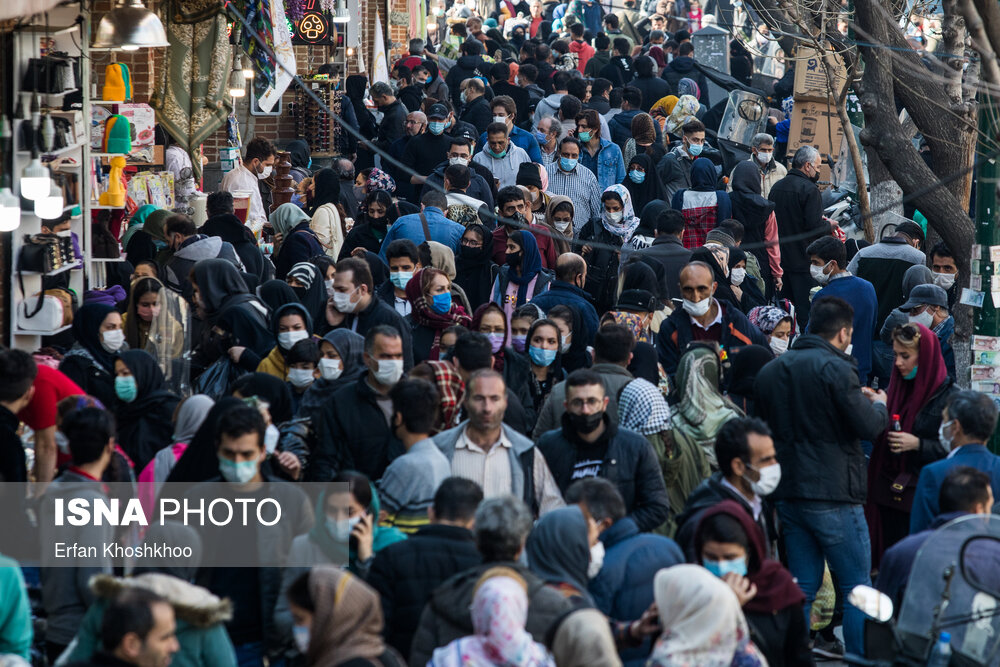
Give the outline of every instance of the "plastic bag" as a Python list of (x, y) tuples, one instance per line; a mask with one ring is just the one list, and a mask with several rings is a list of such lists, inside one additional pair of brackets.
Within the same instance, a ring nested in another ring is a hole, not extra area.
[(195, 381), (193, 393), (206, 395), (217, 401), (222, 397), (228, 395), (233, 382), (245, 373), (240, 369), (227, 357), (222, 357), (210, 365)]

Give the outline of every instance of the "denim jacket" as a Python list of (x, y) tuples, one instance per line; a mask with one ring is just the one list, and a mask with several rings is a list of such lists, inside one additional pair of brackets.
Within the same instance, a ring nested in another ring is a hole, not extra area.
[(601, 138), (601, 147), (596, 156), (592, 157), (585, 147), (580, 153), (580, 164), (588, 168), (595, 174), (602, 191), (611, 185), (619, 183), (624, 179), (626, 173), (621, 149), (610, 140)]

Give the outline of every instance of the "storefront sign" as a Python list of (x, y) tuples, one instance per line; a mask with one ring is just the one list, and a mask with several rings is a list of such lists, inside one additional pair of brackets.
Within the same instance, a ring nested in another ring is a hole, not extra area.
[(306, 0), (302, 17), (294, 26), (292, 37), (293, 44), (304, 44), (308, 45), (331, 44), (335, 43), (336, 30), (333, 25), (330, 14), (322, 9), (318, 0)]

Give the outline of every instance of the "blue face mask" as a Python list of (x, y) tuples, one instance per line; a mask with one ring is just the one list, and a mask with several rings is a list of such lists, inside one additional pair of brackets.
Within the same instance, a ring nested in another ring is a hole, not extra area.
[(529, 346), (529, 356), (533, 363), (541, 367), (548, 367), (553, 363), (556, 357), (557, 350), (543, 349), (536, 346)]
[(916, 378), (918, 370), (918, 366), (916, 364), (911, 371), (911, 372), (903, 376), (903, 379), (908, 380), (912, 380)]
[(703, 558), (703, 566), (714, 575), (721, 578), (731, 571), (743, 577), (747, 576), (747, 572), (746, 557), (736, 559), (716, 561)]
[(586, 143), (590, 141), (592, 137), (592, 133), (588, 131), (582, 131), (578, 133), (578, 137), (581, 142)]
[(630, 179), (637, 184), (642, 184), (644, 181), (646, 176), (645, 172), (636, 170), (630, 170), (629, 175)]
[(390, 273), (390, 280), (395, 287), (401, 290), (405, 289), (408, 283), (413, 276), (413, 272), (398, 271)]
[(132, 403), (137, 397), (137, 386), (135, 378), (132, 376), (121, 377), (123, 376), (116, 376), (114, 383), (115, 393), (119, 399), (126, 403)]
[(452, 304), (452, 296), (450, 292), (446, 292), (432, 296), (432, 309), (437, 312), (442, 314), (447, 313), (451, 310)]
[(572, 159), (561, 157), (560, 160), (560, 169), (563, 171), (568, 172), (572, 171), (576, 168), (578, 161), (577, 159)]
[(691, 156), (697, 156), (701, 154), (703, 149), (703, 144), (689, 144), (688, 151)]
[(429, 132), (434, 135), (440, 135), (444, 132), (445, 128), (445, 121), (430, 121), (428, 125)]
[(239, 484), (245, 484), (252, 480), (256, 475), (258, 470), (258, 461), (251, 461), (235, 462), (220, 456), (218, 457), (220, 474), (227, 482)]
[(547, 143), (547, 137), (546, 133), (538, 131), (534, 131), (534, 136), (539, 144), (540, 145)]

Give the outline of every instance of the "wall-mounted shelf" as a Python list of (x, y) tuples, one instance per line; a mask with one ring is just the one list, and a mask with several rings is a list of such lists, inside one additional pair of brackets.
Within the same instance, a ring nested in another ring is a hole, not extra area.
[(73, 326), (70, 324), (51, 331), (44, 331), (28, 330), (17, 328), (13, 330), (14, 335), (33, 336), (52, 336), (69, 330)]
[(93, 205), (93, 203), (90, 207), (91, 210), (124, 210), (126, 206), (115, 206)]
[(92, 152), (90, 157), (99, 157), (103, 158), (118, 157), (128, 157), (130, 153), (106, 153)]
[(24, 26), (16, 28), (17, 32), (39, 33), (43, 35), (47, 34), (53, 36), (65, 34), (75, 31), (81, 27), (80, 22), (75, 24), (64, 26), (55, 26), (33, 25)]
[(27, 271), (21, 271), (22, 274), (26, 276), (33, 275), (54, 276), (72, 270), (78, 270), (83, 268), (80, 263), (76, 263), (45, 273), (46, 272)]
[(111, 258), (94, 258), (92, 257), (90, 261), (93, 263), (118, 263), (127, 261), (125, 257)]

